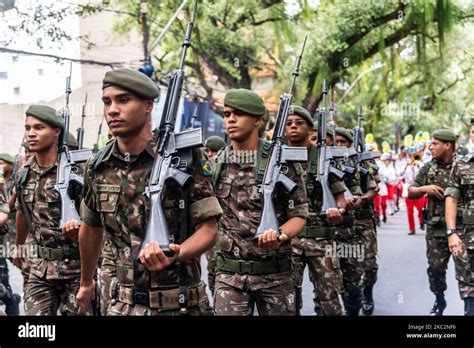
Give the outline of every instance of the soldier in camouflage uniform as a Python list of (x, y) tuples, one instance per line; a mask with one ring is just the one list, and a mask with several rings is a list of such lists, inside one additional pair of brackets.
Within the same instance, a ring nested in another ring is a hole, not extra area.
[[(355, 225), (356, 229), (361, 236), (365, 247), (364, 258), (362, 267), (364, 272), (362, 279), (362, 312), (366, 315), (371, 315), (374, 311), (373, 288), (377, 280), (378, 265), (377, 260), (378, 249), (377, 244), (377, 234), (374, 207), (373, 199), (377, 193), (380, 180), (377, 169), (367, 164), (368, 174), (361, 177), (361, 186), (364, 196), (362, 197), (363, 203), (361, 207), (355, 211)], [(375, 160), (370, 164), (375, 165)]]
[[(344, 182), (346, 186), (346, 203), (347, 211), (344, 215), (344, 222), (337, 227), (336, 234), (339, 250), (344, 250), (343, 257), (340, 258), (344, 289), (343, 299), (346, 315), (353, 316), (357, 316), (362, 306), (362, 299), (361, 282), (364, 271), (362, 262), (365, 250), (363, 241), (360, 229), (356, 229), (354, 211), (361, 207), (363, 193), (360, 186), (360, 173), (356, 170), (353, 174), (346, 173), (344, 177)], [(342, 128), (336, 128), (336, 146), (347, 147), (352, 146), (353, 136), (350, 130)], [(355, 163), (347, 163), (348, 166), (354, 167)]]
[(446, 301), (444, 296), (444, 292), (447, 288), (446, 279), (446, 272), (449, 260), (451, 254), (448, 245), (448, 240), (446, 236), (445, 210), (444, 209), (445, 205), (444, 192), (448, 185), (449, 174), (452, 168), (456, 137), (454, 133), (444, 128), (433, 133), (433, 141), (430, 147), (433, 159), (422, 167), (408, 190), (410, 199), (418, 199), (427, 194), (429, 200), (428, 205), (428, 215), (426, 237), (427, 249), (426, 253), (429, 266), (427, 270), (430, 285), (430, 289), (434, 294), (436, 299), (430, 315), (441, 316), (446, 307)]
[[(63, 120), (58, 116), (53, 108), (41, 105), (31, 105), (26, 112), (25, 135), (31, 149), (35, 154), (21, 169), (18, 174), (16, 183), (17, 195), (16, 207), (17, 211), (16, 222), (18, 227), (16, 241), (17, 248), (13, 263), (21, 268), (24, 259), (18, 248), (24, 245), (28, 233), (31, 233), (35, 241), (37, 254), (30, 257), (31, 268), (25, 291), (25, 311), (27, 315), (56, 315), (58, 311), (63, 315), (74, 315), (77, 311), (75, 300), (75, 294), (79, 287), (80, 265), (77, 237), (80, 222), (72, 220), (66, 222), (62, 230), (58, 227), (61, 216), (61, 199), (58, 191), (54, 189), (57, 177), (58, 141), (64, 128)], [(81, 199), (81, 188), (77, 184), (70, 187), (70, 195), (78, 210)]]
[[(363, 272), (362, 279), (362, 312), (366, 315), (370, 315), (374, 312), (373, 287), (377, 280), (377, 273), (378, 269), (377, 258), (377, 240), (375, 216), (373, 199), (377, 193), (380, 180), (374, 160), (369, 163), (363, 163), (362, 166), (369, 172), (365, 175), (359, 173), (359, 182), (363, 195), (361, 205), (357, 204), (354, 213), (354, 224), (356, 235), (360, 237), (364, 245), (364, 257), (362, 263), (362, 268)], [(344, 137), (340, 129), (339, 132), (339, 144), (345, 146), (352, 146), (353, 133), (350, 129), (348, 137)]]
[[(472, 151), (454, 162), (448, 185), (445, 191), (446, 203), (445, 212), (448, 240), (448, 246), (455, 262), (456, 275), (459, 285), (460, 297), (464, 300), (465, 306), (464, 314), (470, 316), (474, 316), (474, 153)], [(471, 142), (474, 143), (474, 119), (471, 119)], [(459, 225), (457, 217), (459, 210), (461, 211), (462, 223)]]
[[(207, 155), (212, 162), (215, 168), (215, 159), (218, 152), (226, 146), (224, 139), (218, 136), (211, 136), (207, 138), (204, 144), (205, 151)], [(208, 277), (208, 285), (211, 293), (214, 293), (215, 278), (216, 270), (216, 257), (215, 246), (206, 252), (207, 263)]]
[(294, 193), (290, 194), (283, 190), (277, 191), (273, 200), (280, 225), (280, 236), (278, 240), (277, 231), (267, 230), (256, 240), (255, 235), (262, 213), (262, 204), (259, 184), (263, 178), (266, 162), (269, 155), (269, 144), (258, 138), (258, 131), (265, 109), (262, 99), (254, 92), (244, 89), (232, 89), (227, 92), (224, 102), (224, 121), (227, 133), (233, 143), (218, 154), (214, 176), (216, 193), (224, 213), (219, 225), (219, 231), (216, 245), (217, 259), (217, 267), (214, 300), (215, 314), (220, 315), (252, 315), (255, 303), (260, 315), (296, 315), (295, 282), (291, 267), (291, 246), (290, 239), (302, 232), (308, 212), (306, 193), (300, 164), (285, 167), (286, 175), (299, 186)]
[[(8, 215), (10, 211), (8, 206), (7, 199), (6, 189), (3, 176), (0, 176), (0, 244), (1, 248), (0, 253), (0, 303), (5, 304), (5, 314), (10, 315), (19, 315), (19, 304), (21, 300), (20, 296), (12, 292), (11, 286), (9, 282), (9, 272), (6, 259), (7, 255), (10, 251), (9, 244), (5, 243), (5, 238), (8, 232), (7, 219), (8, 221)], [(5, 158), (8, 160), (9, 157), (5, 156), (5, 154), (0, 154), (0, 158)], [(1, 165), (0, 168), (4, 168)]]
[[(313, 128), (313, 121), (309, 112), (300, 106), (293, 106), (290, 113), (286, 129), (286, 135), (289, 146), (307, 147), (308, 151), (308, 163), (302, 163), (308, 198), (309, 211), (304, 231), (292, 240), (292, 260), (298, 275), (299, 286), (301, 287), (305, 268), (308, 264), (310, 279), (313, 284), (315, 293), (318, 299), (319, 308), (317, 314), (325, 316), (330, 315), (342, 315), (342, 308), (339, 298), (339, 294), (342, 287), (342, 275), (338, 258), (328, 254), (335, 244), (335, 229), (332, 225), (339, 224), (343, 221), (340, 211), (326, 212), (327, 219), (320, 218), (320, 213), (322, 205), (322, 190), (321, 185), (316, 179), (318, 158), (317, 157), (317, 147), (311, 144), (309, 135)], [(330, 188), (340, 207), (346, 206), (344, 197), (345, 185), (334, 176), (330, 176)]]
[[(108, 260), (111, 264), (110, 302), (107, 309), (107, 315), (177, 315), (186, 313), (192, 315), (207, 314), (207, 299), (205, 293), (205, 285), (201, 280), (199, 257), (213, 245), (217, 231), (217, 221), (223, 213), (213, 192), (208, 160), (202, 150), (183, 150), (180, 168), (193, 176), (194, 181), (187, 193), (175, 186), (169, 186), (163, 199), (167, 225), (180, 244), (170, 244), (170, 249), (175, 254), (167, 257), (156, 242), (147, 243), (141, 252), (140, 248), (144, 239), (150, 210), (150, 201), (144, 193), (148, 183), (154, 160), (159, 133), (151, 130), (151, 114), (154, 99), (158, 97), (159, 91), (155, 83), (144, 74), (129, 68), (106, 72), (103, 83), (104, 116), (115, 138), (96, 154), (86, 167), (84, 197), (81, 207), (83, 222), (80, 233), (80, 243), (83, 266), (81, 274), (81, 288), (77, 295), (78, 304), (81, 312), (87, 309), (95, 291), (93, 278), (101, 250), (104, 230), (112, 246), (114, 257)], [(180, 240), (178, 235), (183, 220), (189, 220), (188, 236)], [(189, 201), (189, 206), (180, 207), (183, 201)], [(103, 262), (102, 269), (107, 266)]]

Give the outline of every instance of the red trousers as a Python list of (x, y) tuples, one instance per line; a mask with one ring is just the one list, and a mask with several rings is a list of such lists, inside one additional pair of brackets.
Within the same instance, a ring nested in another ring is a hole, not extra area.
[(381, 214), (381, 198), (380, 194), (376, 194), (376, 195), (373, 200), (374, 204), (374, 211), (375, 219), (377, 220), (380, 218)]
[(406, 205), (407, 209), (407, 213), (409, 225), (409, 228), (410, 232), (414, 232), (415, 230), (414, 213), (414, 209), (416, 208), (418, 212), (418, 219), (420, 224), (424, 223), (423, 222), (423, 218), (422, 211), (425, 201), (426, 197), (425, 199), (424, 197), (416, 200), (408, 199), (410, 198), (405, 198)]

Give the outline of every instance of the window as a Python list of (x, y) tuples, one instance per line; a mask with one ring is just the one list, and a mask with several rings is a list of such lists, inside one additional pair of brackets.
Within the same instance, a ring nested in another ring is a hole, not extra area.
[(14, 89), (14, 94), (15, 96), (19, 96), (20, 94), (20, 87), (14, 87), (13, 91)]
[(38, 69), (38, 74), (39, 76), (43, 76), (44, 72), (44, 70), (42, 69)]
[(0, 72), (0, 80), (4, 80), (8, 78), (8, 72), (4, 71), (2, 72)]

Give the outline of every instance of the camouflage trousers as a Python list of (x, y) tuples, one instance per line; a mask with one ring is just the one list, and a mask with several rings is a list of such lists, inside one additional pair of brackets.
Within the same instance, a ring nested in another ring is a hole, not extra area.
[(206, 252), (207, 263), (208, 277), (208, 283), (209, 289), (212, 294), (214, 294), (215, 287), (216, 267), (216, 254), (215, 247), (213, 247)]
[(449, 250), (447, 237), (435, 237), (433, 234), (433, 228), (429, 225), (427, 226), (426, 241), (427, 248), (426, 253), (428, 264), (427, 272), (431, 291), (435, 294), (442, 293), (447, 289), (446, 274), (449, 261), (451, 254)]
[[(326, 256), (326, 251), (334, 244), (334, 240), (317, 240), (313, 238), (296, 238), (292, 240), (293, 253), (292, 258), (293, 266), (296, 272), (298, 284), (301, 286), (303, 281), (304, 269), (308, 264), (309, 276), (314, 288), (315, 295), (320, 308), (320, 314), (324, 316), (333, 316), (342, 315), (342, 307), (339, 298), (339, 293), (342, 292), (342, 275), (338, 258), (334, 257)], [(304, 244), (311, 244), (307, 251)]]
[(283, 273), (262, 275), (244, 275), (223, 273), (217, 269), (216, 276), (214, 302), (214, 310), (216, 315), (221, 316), (248, 316), (253, 315), (255, 305), (260, 316), (296, 316), (296, 311), (295, 300), (296, 296), (295, 283), (291, 273), (287, 272)]
[(108, 258), (104, 257), (102, 260), (100, 268), (98, 274), (98, 286), (100, 294), (100, 299), (101, 315), (106, 317), (108, 307), (110, 303), (111, 299), (110, 292), (111, 294), (111, 284), (113, 279), (116, 278), (116, 263)]
[(345, 227), (338, 227), (336, 236), (337, 246), (336, 255), (339, 259), (340, 264), (343, 277), (344, 295), (343, 294), (345, 310), (349, 312), (358, 312), (362, 305), (362, 293), (361, 282), (364, 271), (363, 268), (363, 254), (365, 251), (363, 243), (361, 238), (354, 227), (349, 228)]
[(79, 277), (68, 279), (51, 279), (41, 278), (31, 273), (27, 283), (25, 294), (25, 311), (26, 315), (50, 316), (56, 316), (59, 309), (60, 315), (77, 315), (76, 296), (79, 289), (80, 279)]
[(372, 285), (376, 283), (377, 279), (378, 266), (377, 261), (377, 255), (378, 251), (377, 242), (377, 236), (375, 227), (373, 219), (364, 219), (362, 220), (355, 220), (355, 228), (357, 233), (361, 238), (364, 245), (364, 258), (362, 262), (363, 273), (362, 282), (362, 286), (368, 285)]
[(460, 235), (463, 243), (463, 251), (461, 257), (455, 256), (453, 257), (455, 262), (456, 278), (458, 281), (460, 296), (462, 300), (468, 297), (474, 297), (474, 227), (470, 228), (466, 228)]

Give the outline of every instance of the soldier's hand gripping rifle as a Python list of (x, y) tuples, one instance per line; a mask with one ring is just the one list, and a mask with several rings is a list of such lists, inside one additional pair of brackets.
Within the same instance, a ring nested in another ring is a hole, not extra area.
[(344, 172), (338, 169), (336, 161), (338, 159), (346, 159), (350, 156), (350, 152), (348, 148), (335, 146), (328, 146), (326, 143), (326, 124), (327, 120), (326, 101), (327, 90), (326, 83), (324, 79), (323, 84), (322, 93), (323, 97), (321, 110), (317, 110), (318, 136), (317, 144), (318, 152), (318, 168), (317, 179), (321, 185), (322, 188), (323, 200), (320, 216), (324, 217), (328, 209), (334, 208), (338, 207), (335, 199), (330, 189), (329, 180), (330, 174), (335, 175), (338, 179), (342, 180), (344, 176)]
[(362, 175), (367, 175), (368, 171), (363, 165), (364, 161), (369, 166), (374, 169), (379, 169), (375, 163), (366, 162), (382, 156), (379, 151), (365, 151), (365, 131), (362, 124), (363, 118), (362, 111), (362, 107), (363, 106), (359, 105), (358, 110), (358, 116), (357, 125), (354, 129), (354, 139), (353, 146), (356, 152), (356, 159), (357, 167), (359, 171)]
[(86, 92), (85, 100), (84, 104), (82, 108), (82, 113), (81, 126), (77, 129), (77, 133), (78, 149), (83, 149), (84, 135), (84, 123), (86, 115), (87, 95), (87, 93)]
[(270, 153), (265, 170), (262, 183), (259, 189), (263, 203), (262, 217), (255, 236), (257, 238), (269, 229), (273, 229), (279, 236), (279, 225), (273, 201), (273, 196), (275, 192), (275, 188), (278, 183), (282, 184), (285, 189), (291, 193), (297, 189), (297, 185), (282, 172), (283, 166), (288, 162), (302, 162), (307, 161), (307, 149), (300, 147), (284, 147), (282, 140), (285, 130), (292, 102), (292, 94), (296, 79), (299, 74), (299, 68), (307, 38), (305, 38), (301, 54), (297, 57), (292, 75), (292, 79), (290, 87), (287, 93), (282, 94), (273, 135), (270, 147)]
[(71, 84), (72, 62), (71, 63), (70, 74), (66, 81), (66, 99), (65, 106), (61, 112), (61, 117), (64, 121), (64, 128), (58, 145), (58, 155), (57, 178), (55, 187), (55, 190), (59, 192), (61, 199), (61, 211), (60, 228), (62, 228), (66, 222), (73, 220), (80, 221), (80, 217), (74, 201), (69, 194), (69, 188), (72, 182), (73, 181), (82, 187), (83, 185), (83, 177), (79, 175), (77, 171), (78, 169), (77, 163), (85, 161), (90, 158), (92, 154), (90, 150), (86, 150), (70, 151), (68, 145), (69, 126), (70, 120), (69, 101), (69, 97), (71, 93)]
[(160, 124), (158, 130), (160, 135), (155, 154), (155, 159), (151, 173), (149, 185), (145, 191), (150, 200), (150, 211), (145, 238), (142, 244), (141, 249), (148, 243), (152, 241), (158, 242), (165, 255), (170, 256), (174, 253), (169, 249), (170, 239), (170, 232), (167, 224), (163, 206), (163, 201), (168, 185), (177, 185), (184, 190), (188, 189), (193, 182), (192, 176), (178, 169), (181, 161), (180, 151), (201, 147), (203, 138), (202, 129), (198, 128), (177, 133), (174, 131), (184, 77), (184, 66), (187, 49), (191, 44), (191, 35), (197, 9), (197, 1), (195, 1), (192, 18), (187, 25), (184, 39), (180, 67), (172, 73), (166, 97)]

